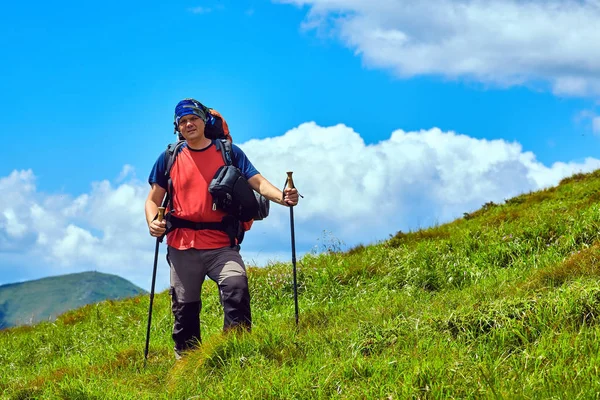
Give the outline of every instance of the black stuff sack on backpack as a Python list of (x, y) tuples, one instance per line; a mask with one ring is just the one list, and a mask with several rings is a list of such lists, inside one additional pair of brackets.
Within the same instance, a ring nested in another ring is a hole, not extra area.
[(218, 169), (209, 186), (209, 190), (213, 199), (213, 209), (219, 209), (236, 218), (243, 222), (247, 222), (253, 219), (263, 219), (268, 215), (269, 207), (268, 200), (259, 198), (263, 197), (254, 191), (239, 169), (230, 165), (225, 165)]
[(262, 220), (267, 217), (268, 217), (269, 214), (270, 204), (269, 200), (257, 192), (255, 190), (254, 194), (256, 198), (256, 200), (258, 204), (258, 211), (257, 215), (255, 215), (253, 219), (259, 221), (257, 220)]

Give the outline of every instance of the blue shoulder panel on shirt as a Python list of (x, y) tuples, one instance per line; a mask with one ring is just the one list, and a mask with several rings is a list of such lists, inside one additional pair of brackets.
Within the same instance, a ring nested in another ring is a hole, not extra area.
[(246, 179), (250, 179), (253, 176), (259, 174), (259, 173), (247, 157), (245, 153), (237, 146), (234, 144), (232, 144), (232, 148), (234, 161), (235, 166), (240, 169), (240, 170)]
[(155, 183), (161, 187), (166, 190), (168, 189), (168, 179), (165, 175), (166, 168), (167, 162), (167, 150), (159, 156), (154, 165), (151, 171), (147, 182), (151, 185)]

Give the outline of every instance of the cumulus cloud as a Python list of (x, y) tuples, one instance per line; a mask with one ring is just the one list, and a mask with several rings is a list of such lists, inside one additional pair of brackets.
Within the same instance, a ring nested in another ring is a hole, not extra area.
[(596, 28), (600, 13), (600, 3), (596, 0), (530, 0), (526, 1), (508, 0), (432, 0), (419, 2), (398, 0), (273, 0), (277, 2), (310, 7), (303, 27), (335, 36), (361, 56), (367, 66), (393, 70), (400, 78), (418, 75), (435, 75), (450, 78), (466, 78), (489, 84), (505, 86), (546, 82), (557, 95), (598, 96), (600, 92), (600, 31)]
[[(294, 213), (298, 256), (313, 249), (320, 250), (329, 247), (343, 248), (382, 240), (399, 230), (415, 229), (449, 221), (475, 209), (489, 201), (500, 202), (518, 194), (554, 185), (567, 176), (600, 168), (600, 159), (589, 158), (580, 163), (559, 162), (546, 166), (537, 161), (534, 153), (524, 152), (520, 144), (497, 140), (484, 140), (453, 132), (444, 132), (437, 128), (410, 132), (398, 130), (379, 143), (366, 144), (359, 133), (343, 124), (323, 128), (309, 121), (278, 137), (251, 140), (240, 145), (264, 176), (277, 186), (283, 186), (287, 171), (293, 171), (295, 184), (304, 196)], [(47, 194), (37, 191), (34, 171), (15, 171), (0, 180), (0, 257), (5, 260), (17, 260), (28, 271), (34, 271), (37, 265), (39, 276), (72, 272), (85, 269), (117, 274), (147, 289), (150, 285), (155, 241), (148, 234), (143, 210), (148, 188), (147, 183), (136, 180), (132, 168), (126, 165), (116, 184), (107, 180), (92, 183), (89, 192), (75, 197), (62, 193)], [(272, 205), (270, 215), (266, 220), (255, 222), (242, 247), (242, 256), (251, 265), (290, 260), (290, 217), (288, 208)], [(164, 260), (164, 243), (161, 252), (157, 288), (168, 286), (168, 268)], [(2, 279), (10, 275), (6, 265), (0, 265)]]
[[(511, 143), (501, 140), (481, 140), (453, 132), (443, 132), (436, 128), (413, 132), (398, 130), (392, 133), (390, 139), (367, 146), (359, 134), (345, 125), (321, 127), (312, 122), (303, 124), (279, 137), (245, 142), (242, 146), (251, 159), (260, 160), (260, 171), (270, 180), (276, 183), (283, 170), (294, 170), (296, 185), (305, 197), (296, 217), (305, 225), (322, 227), (336, 232), (345, 239), (364, 240), (381, 238), (400, 229), (449, 220), (477, 208), (489, 200), (498, 202), (521, 193), (554, 185), (564, 177), (580, 171), (590, 171), (600, 166), (600, 160), (590, 158), (581, 163), (558, 162), (548, 167), (537, 161), (534, 153), (524, 152), (520, 143)], [(271, 154), (286, 154), (274, 159)]]
[(152, 260), (149, 248), (143, 211), (146, 187), (140, 182), (130, 180), (115, 186), (107, 181), (93, 183), (90, 192), (77, 197), (64, 194), (40, 194), (36, 188), (36, 178), (32, 170), (24, 171), (13, 171), (8, 177), (0, 178), (0, 189), (5, 195), (0, 198), (0, 208), (4, 211), (0, 216), (0, 252), (20, 253), (20, 257), (29, 257), (29, 263), (48, 273), (63, 273), (83, 269), (96, 269), (127, 276), (138, 283), (148, 280), (141, 273), (141, 264), (151, 265)]

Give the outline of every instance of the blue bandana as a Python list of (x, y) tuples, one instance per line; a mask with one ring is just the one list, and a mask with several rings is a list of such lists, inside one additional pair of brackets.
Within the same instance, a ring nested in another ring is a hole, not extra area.
[(180, 120), (183, 116), (192, 114), (197, 116), (206, 122), (208, 118), (207, 113), (207, 108), (195, 99), (188, 98), (180, 101), (175, 108), (174, 123), (177, 130)]

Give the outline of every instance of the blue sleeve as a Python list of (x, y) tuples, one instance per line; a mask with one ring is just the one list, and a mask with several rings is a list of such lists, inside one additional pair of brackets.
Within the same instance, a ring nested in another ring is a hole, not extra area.
[(232, 143), (232, 150), (233, 154), (234, 164), (242, 173), (247, 180), (259, 173), (252, 164), (245, 154), (239, 147)]
[(168, 190), (168, 179), (166, 175), (165, 176), (167, 160), (166, 151), (159, 156), (154, 165), (151, 171), (147, 182), (151, 185), (155, 183), (159, 185), (162, 189)]

